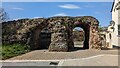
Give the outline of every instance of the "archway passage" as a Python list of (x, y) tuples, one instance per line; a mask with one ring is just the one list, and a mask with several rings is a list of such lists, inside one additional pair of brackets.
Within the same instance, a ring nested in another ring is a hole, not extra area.
[(83, 29), (79, 27), (75, 27), (73, 30), (73, 36), (74, 46), (74, 50), (80, 50), (85, 49), (82, 47), (84, 47), (85, 35), (84, 37), (85, 34)]
[(83, 29), (84, 33), (84, 38), (85, 36), (83, 44), (83, 49), (89, 49), (89, 42), (90, 32), (90, 28), (89, 23), (80, 22), (76, 21), (74, 24), (74, 27), (81, 27)]

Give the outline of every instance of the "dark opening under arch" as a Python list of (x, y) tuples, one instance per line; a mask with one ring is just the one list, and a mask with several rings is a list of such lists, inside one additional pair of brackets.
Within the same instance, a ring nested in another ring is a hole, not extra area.
[(42, 40), (39, 40), (39, 43), (40, 49), (48, 49), (51, 42), (51, 32), (46, 28), (44, 29), (43, 29), (39, 35), (39, 38)]

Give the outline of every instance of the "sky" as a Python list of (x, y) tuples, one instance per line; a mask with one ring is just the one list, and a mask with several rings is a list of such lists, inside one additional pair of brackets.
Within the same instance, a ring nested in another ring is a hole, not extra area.
[(112, 2), (3, 2), (2, 5), (2, 9), (3, 7), (8, 14), (10, 19), (11, 20), (15, 19), (30, 18), (35, 18), (44, 17), (46, 18), (56, 16), (70, 16), (74, 17), (79, 16), (92, 16), (96, 18), (101, 23), (98, 25), (104, 26), (108, 26), (110, 21), (111, 21), (111, 11), (110, 13), (112, 6)]

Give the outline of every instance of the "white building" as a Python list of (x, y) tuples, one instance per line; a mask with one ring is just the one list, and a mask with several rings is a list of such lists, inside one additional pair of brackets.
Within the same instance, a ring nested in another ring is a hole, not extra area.
[(108, 29), (106, 35), (106, 43), (109, 47), (110, 48), (116, 47), (120, 47), (120, 0), (114, 0), (113, 5), (111, 10), (112, 14), (112, 22), (111, 20), (109, 27), (108, 25)]

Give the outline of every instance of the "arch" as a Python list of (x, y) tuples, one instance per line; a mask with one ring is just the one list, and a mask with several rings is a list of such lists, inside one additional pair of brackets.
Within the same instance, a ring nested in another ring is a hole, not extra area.
[(80, 27), (75, 27), (73, 30), (73, 38), (74, 46), (74, 50), (83, 50), (84, 48), (83, 49), (85, 38), (85, 34), (84, 30)]
[(89, 25), (80, 23), (74, 23), (74, 27), (80, 27), (84, 30), (85, 34), (85, 38), (83, 46), (84, 49), (89, 49), (89, 39), (90, 29)]
[(30, 41), (28, 42), (31, 47), (31, 49), (35, 50), (36, 49), (41, 49), (42, 47), (40, 43), (40, 41), (43, 39), (40, 38), (40, 34), (41, 35), (43, 30), (47, 27), (48, 27), (48, 24), (46, 20), (44, 19), (42, 22), (34, 27), (33, 27), (29, 30), (32, 30), (30, 32), (30, 36), (29, 34), (30, 38)]

